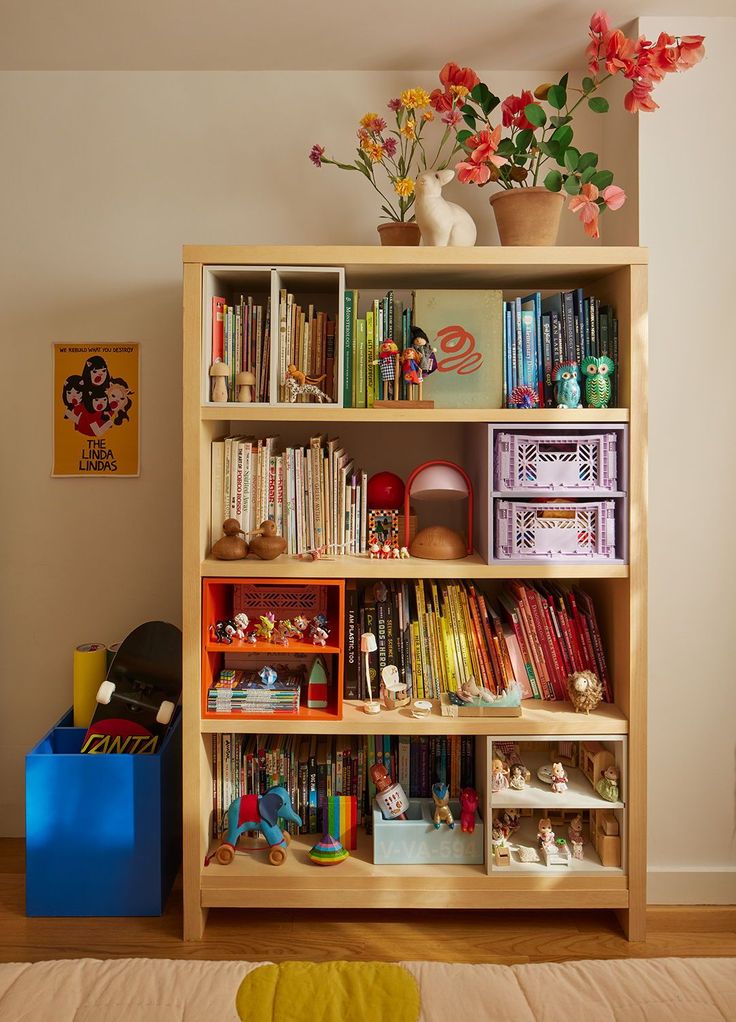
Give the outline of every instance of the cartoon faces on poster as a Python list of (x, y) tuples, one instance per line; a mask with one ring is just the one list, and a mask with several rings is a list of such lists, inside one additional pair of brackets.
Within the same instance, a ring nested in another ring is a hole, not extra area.
[(85, 361), (81, 376), (73, 374), (67, 377), (63, 384), (61, 398), (66, 410), (64, 417), (78, 432), (86, 436), (102, 437), (112, 426), (119, 426), (129, 420), (128, 410), (132, 404), (133, 392), (123, 377), (111, 377), (106, 361), (100, 356), (92, 356)]

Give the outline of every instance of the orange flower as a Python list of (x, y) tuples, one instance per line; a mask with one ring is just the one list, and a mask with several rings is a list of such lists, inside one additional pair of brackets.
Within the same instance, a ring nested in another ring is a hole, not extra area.
[(606, 35), (610, 30), (610, 21), (606, 12), (602, 10), (598, 10), (591, 16), (590, 25), (590, 32), (594, 35)]
[(599, 196), (599, 191), (596, 185), (588, 183), (582, 186), (580, 194), (571, 197), (568, 207), (570, 211), (578, 213), (583, 225), (585, 233), (592, 238), (596, 239), (599, 237), (598, 222), (600, 210), (597, 200)]
[(426, 122), (431, 122), (434, 118), (434, 111), (430, 109), (425, 111), (422, 115), (422, 120)]
[(451, 92), (453, 86), (459, 86), (465, 90), (464, 95), (471, 91), (478, 84), (480, 80), (477, 74), (469, 67), (461, 67), (453, 62), (448, 62), (441, 70), (439, 76), (441, 82), (445, 88), (445, 92)]
[(490, 163), (499, 168), (509, 162), (506, 158), (495, 155), (501, 137), (501, 125), (491, 131), (484, 129), (468, 139), (466, 144), (471, 150), (471, 159), (475, 164)]
[(491, 175), (490, 168), (487, 164), (479, 164), (472, 161), (462, 161), (456, 165), (457, 178), (462, 183), (471, 183), (484, 184), (489, 180)]
[(648, 112), (652, 112), (658, 108), (658, 104), (652, 99), (651, 94), (653, 86), (651, 82), (643, 81), (633, 81), (631, 90), (624, 98), (624, 106), (627, 111), (631, 113), (635, 113), (639, 111)]
[(408, 118), (406, 122), (401, 126), (400, 131), (408, 140), (416, 140), (416, 121), (412, 118)]
[(609, 74), (615, 74), (621, 71), (626, 71), (631, 68), (635, 55), (635, 45), (633, 41), (624, 35), (622, 31), (618, 29), (610, 33), (606, 42), (605, 64)]
[(620, 209), (626, 200), (626, 195), (623, 189), (618, 186), (612, 184), (603, 189), (600, 194), (606, 205), (610, 209), (614, 211)]
[(527, 119), (524, 112), (526, 105), (534, 102), (534, 98), (531, 91), (525, 89), (520, 96), (512, 95), (507, 97), (502, 104), (502, 122), (505, 127), (509, 127), (514, 126), (521, 129), (534, 129), (534, 127)]
[(383, 146), (373, 141), (369, 141), (362, 147), (372, 162), (376, 163), (381, 162), (384, 154)]
[(453, 108), (454, 102), (453, 96), (448, 92), (438, 88), (433, 90), (430, 96), (430, 104), (436, 111), (441, 113), (449, 111)]

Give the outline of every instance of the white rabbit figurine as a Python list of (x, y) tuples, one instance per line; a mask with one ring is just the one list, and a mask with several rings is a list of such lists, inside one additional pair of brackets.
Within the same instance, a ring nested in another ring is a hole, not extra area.
[(437, 171), (428, 170), (420, 173), (417, 177), (415, 187), (415, 217), (420, 229), (423, 243), (432, 246), (471, 246), (475, 244), (477, 232), (475, 223), (467, 211), (458, 205), (442, 198), (442, 187), (454, 179), (455, 173), (451, 168)]

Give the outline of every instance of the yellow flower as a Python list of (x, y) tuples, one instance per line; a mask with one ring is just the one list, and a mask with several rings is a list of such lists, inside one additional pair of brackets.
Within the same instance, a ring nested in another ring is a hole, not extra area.
[(378, 114), (374, 112), (368, 112), (360, 119), (360, 124), (363, 128), (367, 128), (371, 123), (378, 119)]
[(408, 118), (404, 125), (401, 126), (400, 131), (408, 140), (416, 140), (416, 122), (414, 118)]
[(451, 84), (450, 87), (450, 91), (452, 95), (460, 99), (464, 99), (470, 90), (466, 86), (457, 84)]
[(408, 109), (415, 109), (424, 107), (429, 105), (430, 97), (426, 91), (420, 88), (414, 88), (403, 91), (401, 95), (401, 102), (404, 107)]
[(411, 196), (414, 192), (415, 183), (413, 179), (409, 178), (401, 178), (394, 181), (394, 189), (399, 196), (404, 197)]
[(381, 161), (383, 157), (383, 146), (372, 141), (369, 141), (362, 147), (369, 157), (372, 162), (376, 163)]
[(427, 122), (433, 121), (434, 117), (434, 111), (428, 108), (422, 115), (422, 119)]

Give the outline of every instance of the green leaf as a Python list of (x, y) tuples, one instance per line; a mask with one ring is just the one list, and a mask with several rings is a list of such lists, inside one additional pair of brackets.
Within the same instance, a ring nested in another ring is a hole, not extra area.
[(603, 189), (609, 186), (613, 181), (613, 173), (607, 170), (602, 170), (595, 173), (591, 178), (590, 181), (600, 189)]
[(385, 212), (391, 220), (395, 218), (395, 212), (393, 212), (385, 205), (381, 205), (381, 210)]
[(561, 150), (567, 149), (573, 137), (573, 129), (568, 125), (563, 125), (555, 130), (551, 137), (551, 141), (557, 141)]
[(562, 185), (562, 176), (560, 172), (552, 169), (546, 176), (544, 180), (544, 186), (549, 190), (555, 192), (560, 192)]
[(458, 132), (456, 137), (459, 144), (465, 146), (466, 141), (474, 134), (469, 130), (465, 129)]
[(541, 152), (550, 157), (557, 159), (560, 151), (559, 143), (556, 141), (543, 142), (543, 141), (538, 144)]
[(564, 163), (567, 170), (573, 172), (578, 168), (580, 155), (578, 150), (573, 147), (569, 147), (564, 154)]
[(577, 178), (571, 175), (572, 176), (567, 177), (564, 183), (564, 190), (570, 195), (577, 195), (580, 190), (580, 184)]
[[(580, 175), (581, 185), (589, 182), (595, 174), (596, 172), (594, 167), (587, 167)], [(578, 170), (579, 172), (579, 165)]]
[(536, 127), (540, 127), (544, 125), (546, 121), (546, 115), (542, 107), (535, 103), (530, 103), (525, 106), (524, 111), (526, 117), (529, 122)]
[(498, 155), (507, 157), (511, 155), (515, 152), (515, 144), (511, 139), (508, 138), (502, 139), (497, 147), (496, 151)]
[(550, 123), (556, 128), (564, 125), (572, 121), (572, 118), (569, 114), (564, 116), (556, 116), (550, 117)]
[(517, 150), (522, 151), (528, 149), (529, 146), (534, 137), (533, 131), (529, 129), (523, 129), (517, 133), (514, 140)]
[(501, 101), (490, 90), (484, 83), (479, 83), (469, 94), (471, 98), (480, 106), (484, 114), (487, 116), (498, 106)]
[(584, 77), (582, 80), (582, 88), (584, 93), (587, 94), (595, 88), (595, 84), (592, 78), (588, 77)]
[[(468, 113), (463, 113), (463, 119), (475, 132), (476, 126), (476, 119), (475, 115)], [(467, 109), (472, 109), (467, 106), (463, 107), (463, 111)]]
[(594, 112), (599, 113), (606, 113), (609, 109), (609, 104), (608, 100), (601, 96), (589, 98), (588, 103), (589, 108)]
[(553, 108), (558, 110), (563, 108), (567, 102), (567, 98), (566, 89), (560, 85), (554, 85), (550, 87), (547, 96), (547, 101)]
[(565, 73), (559, 81), (559, 85), (562, 89), (566, 89), (568, 82), (569, 74)]
[(581, 154), (577, 169), (581, 172), (590, 168), (595, 168), (598, 161), (598, 155), (592, 152), (586, 152), (586, 153)]

